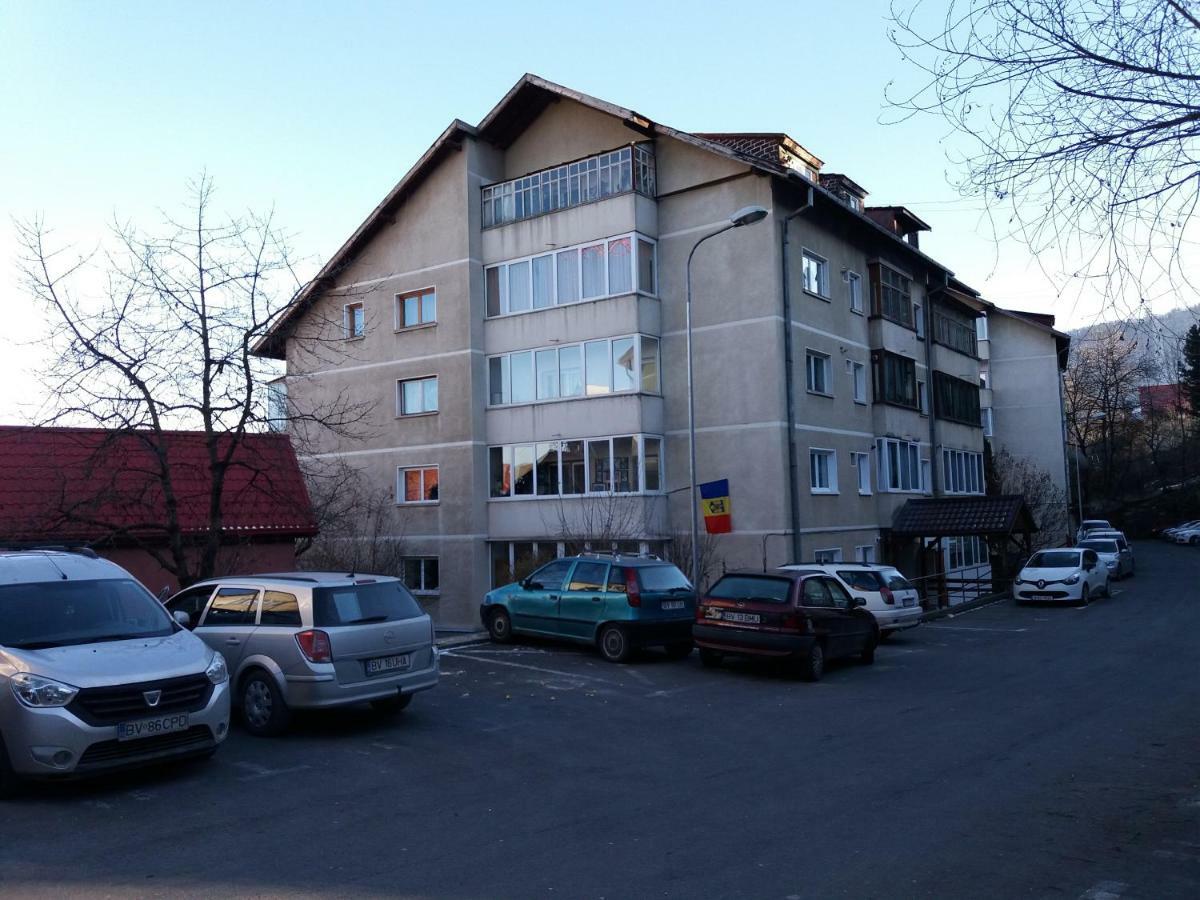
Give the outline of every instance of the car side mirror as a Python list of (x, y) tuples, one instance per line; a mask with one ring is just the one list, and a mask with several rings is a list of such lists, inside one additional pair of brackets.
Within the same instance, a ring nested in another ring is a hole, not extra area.
[(176, 623), (185, 628), (190, 630), (192, 626), (191, 623), (191, 617), (189, 613), (183, 610), (176, 610), (172, 612), (172, 617)]
[(523, 590), (542, 590), (543, 586), (541, 583), (531, 578), (526, 578), (520, 583)]
[(867, 607), (867, 602), (866, 598), (860, 597), (854, 597), (852, 600), (852, 607)]

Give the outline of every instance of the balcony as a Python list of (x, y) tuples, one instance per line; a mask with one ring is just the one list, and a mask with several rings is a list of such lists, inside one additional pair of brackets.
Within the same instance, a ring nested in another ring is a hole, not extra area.
[(977, 357), (977, 338), (975, 328), (951, 318), (939, 312), (935, 311), (932, 318), (933, 336), (935, 342), (972, 357)]
[(626, 193), (636, 192), (652, 198), (655, 194), (655, 158), (650, 144), (638, 144), (624, 147), (482, 188), (482, 225), (486, 228), (499, 226), (582, 205)]

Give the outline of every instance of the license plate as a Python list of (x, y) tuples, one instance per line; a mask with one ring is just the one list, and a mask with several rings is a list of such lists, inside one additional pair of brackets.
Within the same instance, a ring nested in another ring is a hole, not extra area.
[(367, 676), (371, 676), (409, 668), (410, 654), (400, 654), (391, 656), (368, 659), (365, 664)]
[(189, 725), (189, 715), (185, 713), (117, 724), (117, 740), (122, 741), (132, 740), (188, 730)]
[(916, 602), (914, 598), (905, 598), (903, 601), (903, 606), (907, 608), (908, 607), (914, 607)]
[(761, 622), (761, 616), (757, 614), (734, 612), (725, 612), (723, 618), (728, 621), (752, 624), (757, 624)]
[(1030, 599), (1036, 600), (1040, 600), (1047, 601), (1055, 599), (1052, 594), (1032, 594)]
[(686, 604), (684, 600), (671, 600), (667, 601), (663, 601), (660, 607), (664, 610), (676, 610), (685, 608)]

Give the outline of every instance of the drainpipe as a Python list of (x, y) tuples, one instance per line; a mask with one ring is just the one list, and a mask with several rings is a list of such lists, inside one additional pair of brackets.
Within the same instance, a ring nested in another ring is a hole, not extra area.
[(804, 204), (783, 219), (781, 245), (782, 271), (782, 310), (784, 322), (785, 392), (787, 430), (788, 482), (791, 528), (791, 548), (792, 562), (803, 561), (800, 525), (800, 497), (796, 427), (796, 407), (793, 350), (791, 301), (789, 283), (788, 250), (790, 221), (813, 207), (813, 188), (809, 184)]

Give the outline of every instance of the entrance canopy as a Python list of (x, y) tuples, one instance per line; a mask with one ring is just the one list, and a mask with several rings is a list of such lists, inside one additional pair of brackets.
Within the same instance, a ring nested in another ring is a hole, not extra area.
[(1009, 536), (1027, 535), (1039, 529), (1022, 495), (1003, 495), (998, 496), (979, 496), (947, 497), (909, 500), (896, 513), (891, 531), (893, 537)]

